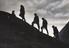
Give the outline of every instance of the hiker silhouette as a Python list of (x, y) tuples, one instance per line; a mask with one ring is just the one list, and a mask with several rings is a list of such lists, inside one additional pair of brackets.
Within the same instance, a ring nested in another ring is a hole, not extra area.
[(48, 26), (47, 19), (46, 21), (43, 17), (42, 19), (43, 21), (42, 25), (43, 24), (41, 28), (41, 32), (43, 32), (43, 28), (45, 28), (47, 32), (48, 35), (49, 33), (48, 34), (47, 24)]
[(56, 26), (53, 25), (52, 27), (54, 32), (55, 33), (53, 33), (55, 38), (58, 39), (59, 39), (58, 32), (59, 34), (59, 32)]
[(11, 15), (10, 18), (10, 19), (12, 22), (16, 22), (16, 18), (15, 11), (13, 10)]
[(35, 16), (33, 22), (32, 23), (32, 27), (35, 23), (36, 25), (37, 23), (38, 29), (40, 29), (39, 22), (39, 18), (35, 12), (34, 15)]
[(25, 9), (23, 5), (21, 5), (20, 8), (20, 12), (19, 16), (21, 16), (24, 22), (25, 20)]

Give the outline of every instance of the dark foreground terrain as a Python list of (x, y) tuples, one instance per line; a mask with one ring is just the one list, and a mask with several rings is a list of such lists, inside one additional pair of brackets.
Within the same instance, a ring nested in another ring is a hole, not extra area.
[[(68, 45), (64, 44), (65, 43), (58, 41), (60, 40), (56, 40), (56, 39), (41, 32), (27, 23), (27, 22), (22, 21), (19, 19), (18, 18), (19, 22), (14, 21), (16, 20), (12, 21), (10, 20), (10, 16), (14, 16), (6, 12), (0, 11), (0, 48), (69, 48)], [(16, 18), (16, 17), (15, 16), (15, 18)]]

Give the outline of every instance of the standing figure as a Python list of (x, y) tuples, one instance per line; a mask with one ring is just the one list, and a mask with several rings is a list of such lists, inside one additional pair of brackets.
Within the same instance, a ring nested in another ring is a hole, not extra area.
[(55, 33), (53, 33), (55, 38), (58, 39), (59, 39), (58, 33), (59, 33), (58, 29), (56, 29), (58, 28), (53, 25), (52, 27), (54, 32)]
[(41, 28), (41, 32), (43, 32), (43, 28), (45, 28), (47, 32), (48, 36), (49, 35), (48, 31), (47, 26), (48, 25), (47, 20), (46, 21), (43, 17), (42, 19), (43, 21), (42, 25), (43, 24)]
[(16, 18), (15, 11), (13, 9), (12, 14), (10, 17), (10, 19), (12, 22), (16, 22)]
[(25, 20), (25, 9), (23, 5), (21, 5), (20, 8), (20, 12), (19, 16), (21, 16), (24, 22)]
[(34, 16), (34, 21), (32, 23), (32, 27), (35, 23), (36, 25), (37, 23), (38, 29), (40, 29), (39, 22), (39, 18), (35, 12), (34, 14), (35, 18)]

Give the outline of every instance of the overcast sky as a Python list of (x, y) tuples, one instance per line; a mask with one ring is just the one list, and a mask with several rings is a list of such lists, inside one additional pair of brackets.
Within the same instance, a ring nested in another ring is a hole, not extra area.
[[(40, 25), (42, 21), (41, 18), (43, 17), (47, 19), (49, 26), (48, 24), (48, 29), (50, 33), (51, 36), (52, 34), (52, 27), (50, 26), (55, 25), (58, 27), (59, 31), (61, 30), (68, 21), (69, 19), (69, 0), (0, 0), (0, 10), (7, 11), (8, 12), (12, 12), (10, 11), (15, 10), (18, 17), (19, 9), (21, 8), (19, 8), (21, 4), (23, 4), (25, 8), (26, 14), (26, 16), (27, 22), (31, 24), (31, 22), (32, 22), (34, 17), (33, 14), (34, 13), (36, 12), (40, 18)], [(29, 20), (29, 18), (30, 18), (30, 19)]]

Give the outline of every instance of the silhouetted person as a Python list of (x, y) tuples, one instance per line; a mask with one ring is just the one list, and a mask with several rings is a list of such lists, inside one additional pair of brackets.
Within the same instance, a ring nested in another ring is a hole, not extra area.
[(10, 18), (10, 19), (12, 22), (16, 22), (16, 18), (15, 11), (13, 9), (11, 17)]
[(55, 38), (58, 39), (59, 39), (58, 33), (59, 33), (58, 29), (56, 29), (58, 28), (53, 25), (52, 27), (54, 32), (55, 33), (53, 33)]
[(43, 32), (43, 28), (45, 28), (47, 32), (48, 36), (49, 35), (48, 31), (47, 26), (48, 25), (47, 20), (46, 21), (43, 17), (42, 19), (43, 21), (42, 25), (43, 24), (41, 28), (41, 32)]
[(20, 12), (19, 16), (21, 16), (24, 22), (25, 20), (25, 9), (23, 5), (21, 5), (20, 8)]
[(17, 23), (22, 23), (22, 20), (16, 17), (14, 9), (12, 12), (12, 16), (10, 18), (11, 21)]
[(15, 11), (13, 9), (12, 14), (13, 15), (15, 16)]
[(38, 29), (40, 29), (39, 22), (39, 18), (35, 12), (34, 14), (35, 18), (34, 16), (34, 21), (32, 23), (32, 27), (35, 23), (36, 25), (37, 23)]

